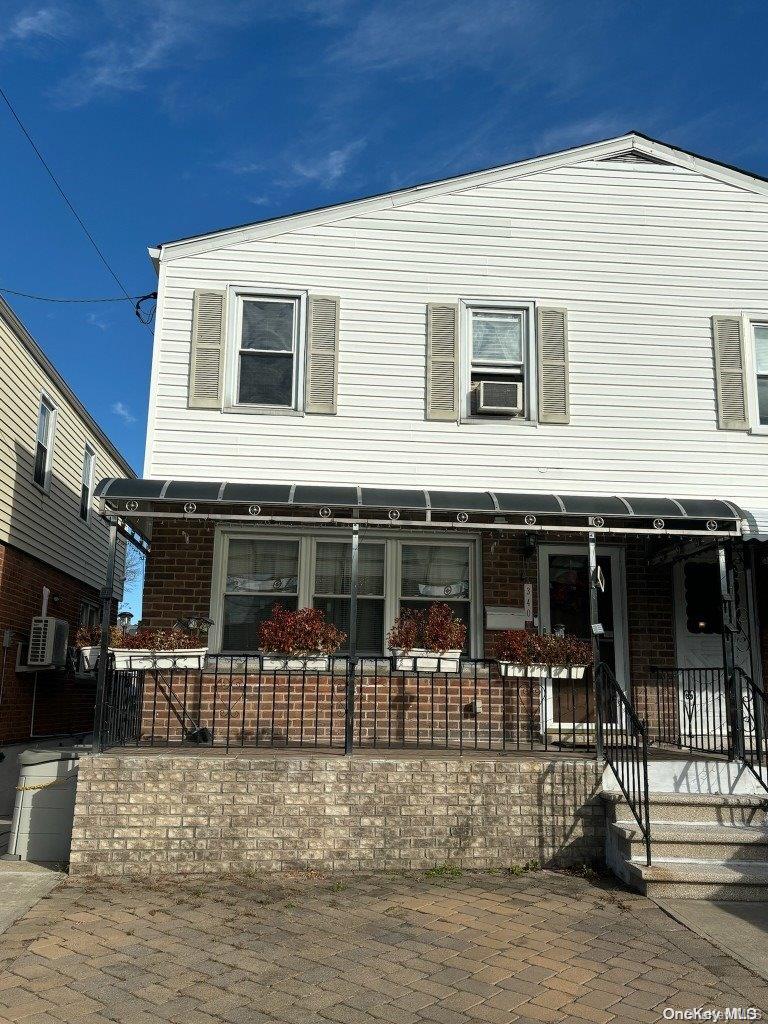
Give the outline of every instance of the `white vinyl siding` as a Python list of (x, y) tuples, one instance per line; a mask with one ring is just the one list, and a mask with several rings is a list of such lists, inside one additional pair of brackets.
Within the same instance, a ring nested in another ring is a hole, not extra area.
[[(109, 529), (98, 516), (92, 515), (88, 523), (80, 518), (84, 445), (90, 444), (96, 455), (94, 478), (125, 476), (127, 468), (117, 462), (56, 382), (33, 356), (0, 309), (0, 540), (97, 589), (104, 587)], [(41, 395), (45, 395), (56, 409), (56, 429), (50, 464), (49, 489), (47, 493), (34, 483), (34, 469)], [(118, 553), (117, 579), (121, 581), (124, 547), (121, 542)]]
[[(454, 190), (367, 212), (347, 209), (337, 222), (309, 223), (254, 243), (225, 237), (207, 252), (185, 254), (168, 250), (161, 261), (163, 286), (145, 473), (155, 477), (350, 483), (588, 494), (727, 496), (744, 506), (768, 506), (768, 437), (717, 429), (711, 317), (718, 313), (768, 309), (768, 198), (680, 166), (588, 161)], [(255, 413), (256, 429), (244, 431), (237, 417), (186, 408), (192, 291), (229, 286), (338, 295), (341, 303), (336, 416), (295, 418), (289, 425)], [(570, 423), (529, 425), (492, 417), (469, 424), (425, 419), (426, 311), (429, 303), (456, 304), (464, 297), (479, 301), (529, 299), (538, 306), (568, 311)]]

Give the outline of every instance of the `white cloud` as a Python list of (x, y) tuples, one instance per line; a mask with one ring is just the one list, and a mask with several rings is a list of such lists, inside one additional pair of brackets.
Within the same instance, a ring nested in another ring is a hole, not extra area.
[(104, 320), (95, 312), (91, 312), (87, 314), (86, 319), (89, 324), (103, 331), (108, 330), (110, 324)]
[(126, 424), (130, 425), (136, 422), (136, 417), (131, 412), (129, 407), (121, 401), (117, 401), (112, 405), (111, 410), (114, 414), (123, 419)]
[(350, 141), (346, 144), (327, 153), (294, 160), (291, 165), (291, 170), (298, 179), (309, 181), (315, 181), (328, 185), (336, 182), (344, 175), (350, 162), (366, 146), (366, 140), (361, 138)]
[(329, 52), (330, 59), (349, 68), (363, 70), (399, 70), (418, 77), (430, 77), (457, 65), (488, 65), (500, 48), (509, 49), (509, 33), (514, 29), (522, 31), (529, 21), (529, 0), (479, 0), (469, 3), (464, 0), (425, 0), (417, 4), (402, 0), (368, 7), (352, 28)]
[(72, 28), (72, 20), (69, 14), (58, 6), (44, 6), (36, 8), (30, 7), (22, 11), (9, 21), (8, 26), (4, 32), (0, 31), (0, 43), (11, 41), (24, 43), (39, 39), (61, 39), (68, 35)]

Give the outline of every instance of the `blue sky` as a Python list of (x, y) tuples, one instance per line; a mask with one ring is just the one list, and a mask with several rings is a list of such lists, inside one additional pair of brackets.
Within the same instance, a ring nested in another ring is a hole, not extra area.
[[(36, 0), (0, 0), (0, 82), (130, 293), (153, 291), (155, 278), (145, 247), (152, 243), (412, 184), (583, 143), (635, 129), (687, 149), (768, 175), (766, 36), (768, 7), (763, 0), (674, 0), (668, 3), (613, 0), (219, 0)], [(152, 334), (136, 321), (127, 303), (61, 306), (6, 296), (54, 362), (137, 471), (141, 472)], [(0, 107), (0, 181), (2, 188), (0, 287), (54, 296), (111, 296), (118, 292), (5, 109)]]

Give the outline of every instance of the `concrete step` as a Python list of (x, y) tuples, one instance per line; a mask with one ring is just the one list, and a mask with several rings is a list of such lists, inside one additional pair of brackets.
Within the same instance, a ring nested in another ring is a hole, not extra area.
[[(678, 822), (760, 826), (768, 825), (768, 796), (736, 794), (655, 793), (649, 794), (649, 808), (652, 830), (655, 824)], [(604, 791), (602, 795), (614, 820), (631, 821), (633, 816), (622, 794)]]
[[(654, 861), (661, 859), (689, 859), (705, 862), (768, 862), (768, 827), (741, 825), (722, 825), (715, 823), (694, 823), (675, 822), (652, 824), (652, 853)], [(613, 822), (610, 827), (614, 834), (619, 853), (627, 860), (643, 860), (645, 856), (645, 846), (642, 834), (636, 823), (632, 821)]]
[(768, 900), (768, 862), (733, 861), (724, 864), (695, 860), (655, 858), (650, 866), (634, 860), (625, 864), (625, 881), (643, 894), (656, 898), (675, 898), (762, 902)]

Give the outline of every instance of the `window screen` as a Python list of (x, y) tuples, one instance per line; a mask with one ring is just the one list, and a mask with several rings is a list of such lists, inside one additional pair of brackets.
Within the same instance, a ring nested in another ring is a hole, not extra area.
[(292, 407), (294, 402), (295, 359), (297, 324), (297, 301), (293, 299), (248, 298), (242, 300), (241, 333), (240, 339), (238, 403), (283, 407)]
[[(384, 543), (362, 543), (359, 547), (358, 576), (357, 643), (358, 653), (373, 655), (382, 653), (384, 628)], [(324, 613), (327, 619), (349, 635), (349, 602), (351, 571), (351, 543), (318, 541), (316, 548), (313, 605)]]

